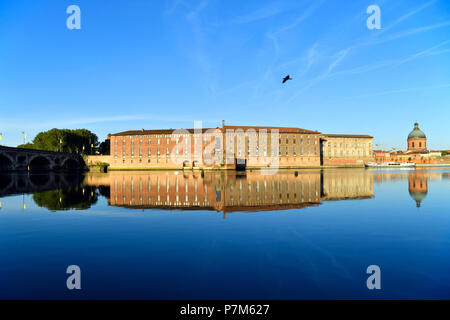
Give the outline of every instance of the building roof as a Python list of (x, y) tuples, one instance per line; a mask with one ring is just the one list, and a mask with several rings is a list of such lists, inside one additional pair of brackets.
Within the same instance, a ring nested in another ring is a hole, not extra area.
[[(112, 134), (109, 136), (122, 136), (137, 135), (141, 135), (162, 134), (170, 134), (174, 133), (175, 130), (185, 130), (189, 132), (190, 133), (194, 133), (195, 131), (193, 130), (201, 130), (199, 129), (191, 129), (193, 128), (186, 129), (180, 128), (182, 129), (159, 129), (147, 130), (143, 129), (139, 130), (130, 130)], [(214, 129), (216, 128), (202, 128), (202, 133), (204, 133), (208, 130)]]
[(419, 128), (419, 124), (416, 122), (414, 125), (414, 129), (412, 130), (408, 136), (408, 139), (421, 138), (426, 138), (426, 136), (423, 131), (422, 132)]
[(373, 138), (373, 136), (367, 135), (362, 135), (344, 134), (324, 134), (325, 137), (334, 137), (351, 138)]
[(318, 131), (314, 131), (300, 128), (292, 127), (278, 127), (258, 126), (228, 126), (228, 125), (223, 127), (223, 129), (237, 130), (238, 129), (247, 130), (252, 129), (256, 131), (263, 130), (267, 130), (269, 134), (270, 130), (279, 130), (279, 133), (299, 133), (316, 134), (320, 134), (320, 132)]
[[(272, 130), (279, 130), (279, 133), (296, 133), (317, 134), (321, 133), (317, 131), (308, 130), (300, 128), (288, 127), (276, 127), (254, 126), (225, 126), (222, 128), (202, 128), (202, 133), (204, 133), (208, 130), (212, 130), (216, 129), (223, 130), (234, 130), (241, 129), (245, 131), (251, 129), (258, 131), (263, 129), (267, 130), (267, 134)], [(190, 133), (194, 133), (196, 129), (188, 128), (190, 129), (159, 129), (147, 130), (143, 129), (139, 130), (132, 130), (111, 134), (109, 136), (120, 136), (141, 135), (164, 134), (172, 134), (176, 130), (185, 130)]]

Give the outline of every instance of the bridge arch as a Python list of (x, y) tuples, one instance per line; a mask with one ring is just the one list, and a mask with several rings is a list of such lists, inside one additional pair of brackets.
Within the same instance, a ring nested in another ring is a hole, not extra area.
[(10, 188), (13, 184), (12, 176), (10, 175), (4, 175), (0, 176), (0, 193), (5, 191)]
[(80, 162), (75, 159), (70, 157), (65, 159), (61, 162), (61, 167), (62, 169), (73, 170), (79, 170), (81, 167)]
[(14, 169), (13, 168), (13, 159), (6, 154), (4, 153), (0, 153), (0, 171), (5, 171)]
[(28, 165), (29, 171), (47, 171), (51, 169), (52, 164), (50, 160), (48, 158), (41, 155), (37, 155), (31, 159)]
[(16, 160), (18, 164), (24, 164), (26, 162), (27, 158), (26, 154), (19, 154), (16, 156)]

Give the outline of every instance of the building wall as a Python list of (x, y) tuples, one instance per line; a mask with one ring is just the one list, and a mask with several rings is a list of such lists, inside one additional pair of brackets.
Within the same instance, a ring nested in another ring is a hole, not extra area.
[(411, 138), (413, 139), (408, 139), (408, 150), (411, 151), (419, 152), (421, 151), (425, 151), (427, 147), (427, 139), (425, 138)]
[[(242, 159), (246, 159), (248, 168), (262, 168), (272, 166), (281, 168), (310, 167), (320, 166), (320, 134), (287, 133), (279, 132), (278, 139), (278, 150), (272, 147), (272, 139), (270, 132), (265, 136), (259, 135), (259, 131), (253, 134), (241, 135), (237, 134), (233, 135), (228, 134), (225, 138), (224, 157), (227, 163), (233, 163), (233, 158)], [(267, 141), (262, 144), (260, 139)]]
[(373, 137), (359, 137), (350, 135), (334, 136), (325, 135), (323, 140), (323, 165), (362, 165), (368, 162), (374, 161), (373, 144)]
[[(323, 165), (361, 165), (373, 159), (372, 144), (372, 136), (356, 136), (342, 135), (336, 136), (322, 135), (318, 132), (294, 128), (275, 128), (278, 134), (273, 136), (271, 127), (244, 127), (244, 131), (236, 127), (225, 126), (224, 128), (208, 129), (199, 132), (189, 129), (183, 134), (172, 134), (171, 130), (135, 131), (112, 135), (110, 137), (111, 154), (110, 161), (110, 169), (181, 169), (185, 167), (192, 167), (222, 169), (235, 169), (237, 160), (245, 161), (247, 168), (294, 168), (319, 167), (322, 163), (323, 154)], [(271, 139), (278, 139), (277, 143)]]
[[(180, 136), (178, 140), (172, 138), (171, 134), (114, 135), (110, 137), (111, 141), (111, 148), (110, 169), (178, 169), (195, 166), (202, 168), (235, 168), (235, 159), (245, 159), (248, 168), (257, 168), (276, 167), (280, 168), (301, 167), (313, 167), (320, 166), (320, 134), (279, 133), (279, 144), (278, 155), (272, 144), (270, 132), (264, 136), (259, 137), (259, 132), (226, 134), (222, 136), (221, 131), (216, 134), (199, 134), (191, 133)], [(209, 156), (205, 157), (205, 151)]]

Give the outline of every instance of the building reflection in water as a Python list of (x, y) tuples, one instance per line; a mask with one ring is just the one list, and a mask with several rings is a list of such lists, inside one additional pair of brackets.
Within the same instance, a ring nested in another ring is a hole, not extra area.
[(428, 176), (426, 172), (420, 171), (414, 171), (408, 175), (408, 184), (409, 188), (408, 188), (410, 196), (416, 201), (417, 208), (420, 208), (422, 202), (425, 198), (428, 192)]
[(181, 209), (185, 210), (196, 209), (214, 210), (220, 212), (255, 211), (282, 210), (320, 205), (322, 201), (352, 199), (361, 199), (373, 197), (373, 172), (363, 170), (356, 172), (348, 170), (332, 172), (284, 170), (272, 175), (262, 175), (260, 171), (242, 173), (236, 172), (165, 171), (161, 172), (111, 172), (107, 175), (101, 174), (90, 174), (86, 176), (85, 184), (94, 186), (109, 185), (109, 196), (108, 201), (110, 205), (139, 209), (159, 208), (164, 209)]
[(136, 209), (149, 209), (212, 210), (225, 213), (243, 211), (262, 211), (296, 209), (319, 205), (325, 201), (368, 199), (374, 197), (374, 183), (407, 180), (409, 193), (416, 203), (417, 208), (421, 206), (428, 192), (428, 180), (450, 179), (449, 173), (417, 169), (409, 172), (388, 172), (380, 173), (369, 170), (303, 170), (299, 171), (281, 170), (273, 175), (263, 175), (258, 170), (242, 173), (231, 171), (167, 171), (133, 172), (115, 171), (105, 174), (89, 172), (86, 176), (53, 174), (1, 174), (0, 179), (0, 197), (19, 194), (32, 193), (34, 202), (39, 206), (53, 210), (86, 209), (95, 204), (100, 196), (105, 197), (110, 205)]

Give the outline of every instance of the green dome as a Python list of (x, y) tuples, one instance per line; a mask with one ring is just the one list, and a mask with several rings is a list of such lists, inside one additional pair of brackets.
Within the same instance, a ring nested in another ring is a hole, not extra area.
[(408, 136), (408, 139), (417, 138), (426, 138), (426, 136), (423, 131), (420, 130), (417, 122), (416, 122), (413, 129)]
[(419, 191), (410, 191), (410, 195), (416, 202), (416, 206), (419, 207), (420, 207), (421, 203), (425, 198), (427, 196), (427, 192)]

